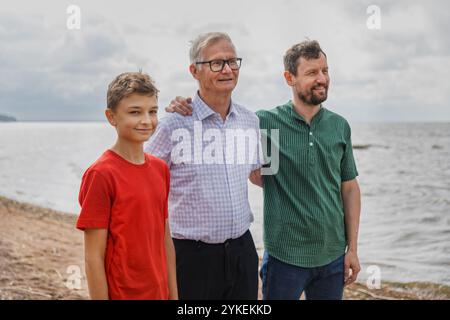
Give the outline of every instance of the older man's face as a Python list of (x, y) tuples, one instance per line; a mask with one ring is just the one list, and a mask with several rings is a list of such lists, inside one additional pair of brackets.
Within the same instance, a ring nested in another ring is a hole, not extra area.
[[(193, 75), (199, 82), (200, 87), (204, 92), (223, 93), (231, 93), (237, 84), (239, 74), (239, 70), (232, 70), (227, 63), (221, 72), (213, 72), (208, 64), (203, 64), (201, 65), (196, 65)], [(231, 44), (225, 40), (221, 40), (203, 49), (201, 53), (201, 61), (208, 61), (218, 59), (226, 60), (236, 58), (236, 53)]]
[(318, 105), (327, 99), (327, 95), (330, 79), (328, 72), (328, 67), (326, 57), (321, 52), (318, 59), (313, 59), (307, 60), (301, 57), (300, 62), (297, 68), (297, 75), (293, 77), (294, 83), (293, 87), (299, 99), (308, 105)]

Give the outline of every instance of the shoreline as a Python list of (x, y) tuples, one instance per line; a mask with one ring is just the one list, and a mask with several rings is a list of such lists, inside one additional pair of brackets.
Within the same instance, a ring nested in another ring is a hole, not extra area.
[[(84, 270), (83, 233), (74, 227), (78, 215), (65, 213), (13, 200), (0, 196), (0, 300), (11, 299), (88, 299), (88, 293)], [(362, 283), (355, 283), (345, 289), (344, 298), (352, 300), (357, 299), (385, 300), (400, 299), (450, 299), (450, 287), (442, 284), (423, 282), (416, 282), (404, 283), (383, 281), (380, 289), (369, 289)]]

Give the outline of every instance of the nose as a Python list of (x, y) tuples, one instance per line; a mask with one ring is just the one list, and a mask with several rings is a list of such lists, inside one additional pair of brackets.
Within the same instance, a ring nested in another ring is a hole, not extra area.
[(151, 124), (151, 117), (148, 113), (144, 113), (143, 117), (140, 120), (141, 124), (147, 125)]
[(327, 82), (327, 74), (326, 76), (323, 72), (319, 72), (317, 78), (316, 77), (316, 82), (320, 84), (326, 84)]
[(141, 120), (141, 124), (153, 130), (155, 130), (158, 124), (158, 119), (156, 115), (152, 115), (146, 114)]

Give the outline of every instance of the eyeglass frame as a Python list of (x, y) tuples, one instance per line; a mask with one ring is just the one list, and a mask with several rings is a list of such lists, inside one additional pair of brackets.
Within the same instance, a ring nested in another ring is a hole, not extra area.
[[(196, 65), (201, 64), (209, 64), (211, 72), (219, 72), (223, 71), (226, 63), (230, 68), (231, 70), (235, 71), (240, 69), (242, 61), (242, 58), (232, 58), (230, 59), (225, 60), (223, 59), (215, 59), (207, 61), (199, 61), (195, 63)], [(216, 70), (216, 71), (212, 69), (212, 65), (210, 64), (214, 61), (220, 61), (222, 62), (222, 66), (220, 70)], [(238, 63), (238, 67), (237, 69), (233, 69), (229, 64), (230, 60), (236, 60)]]

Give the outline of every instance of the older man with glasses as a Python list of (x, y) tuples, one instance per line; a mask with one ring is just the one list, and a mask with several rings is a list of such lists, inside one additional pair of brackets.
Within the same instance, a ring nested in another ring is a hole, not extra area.
[[(249, 228), (253, 219), (248, 200), (247, 181), (251, 173), (261, 167), (257, 152), (259, 145), (259, 121), (256, 115), (231, 99), (232, 92), (237, 84), (242, 59), (237, 57), (235, 48), (227, 33), (208, 33), (201, 35), (194, 40), (190, 52), (190, 71), (193, 77), (198, 83), (198, 90), (192, 101), (193, 111), (189, 117), (174, 113), (162, 119), (155, 133), (145, 146), (145, 151), (164, 159), (170, 165), (171, 179), (169, 201), (169, 219), (176, 252), (178, 289), (180, 299), (257, 299), (258, 285), (258, 256)], [(244, 139), (245, 162), (239, 155), (241, 150), (235, 146), (235, 139)]]

